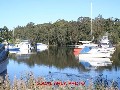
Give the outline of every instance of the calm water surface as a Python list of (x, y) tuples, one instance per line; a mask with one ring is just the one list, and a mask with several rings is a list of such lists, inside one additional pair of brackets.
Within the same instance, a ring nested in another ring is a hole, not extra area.
[(76, 59), (73, 53), (73, 48), (68, 48), (64, 47), (58, 48), (54, 47), (50, 47), (49, 50), (44, 51), (35, 53), (33, 54), (26, 55), (22, 55), (10, 54), (9, 57), (9, 62), (7, 66), (7, 71), (4, 72), (9, 74), (10, 81), (11, 79), (12, 81), (15, 75), (18, 78), (22, 76), (20, 75), (26, 75), (29, 71), (33, 72), (36, 77), (41, 76), (45, 77), (48, 80), (54, 80), (58, 79), (63, 80), (75, 80), (73, 81), (84, 80), (82, 79), (86, 80), (92, 78), (96, 78), (94, 77), (98, 76), (102, 74), (105, 78), (106, 77), (111, 80), (114, 79), (114, 80), (118, 79), (118, 78), (120, 74), (120, 53), (119, 51), (120, 49), (118, 48), (111, 59), (112, 60), (114, 61), (111, 66), (101, 67), (87, 69), (81, 64), (80, 63), (78, 59)]

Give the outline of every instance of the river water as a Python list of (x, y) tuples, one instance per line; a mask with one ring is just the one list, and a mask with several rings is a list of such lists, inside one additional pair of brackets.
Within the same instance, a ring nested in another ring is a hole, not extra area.
[(9, 62), (7, 65), (7, 71), (6, 69), (5, 73), (8, 73), (10, 80), (13, 80), (15, 76), (18, 78), (22, 77), (20, 76), (24, 76), (28, 73), (31, 72), (33, 73), (35, 77), (37, 77), (41, 76), (48, 80), (70, 80), (75, 81), (84, 80), (88, 80), (91, 78), (95, 78), (100, 75), (101, 75), (106, 78), (110, 80), (120, 80), (119, 76), (120, 74), (120, 49), (118, 48), (113, 55), (111, 59), (113, 61), (112, 65), (107, 66), (103, 67), (89, 68), (85, 68), (85, 66), (80, 63), (78, 58), (75, 57), (73, 53), (73, 48), (59, 47), (60, 48), (54, 47), (50, 47), (49, 50), (47, 50), (40, 52), (36, 52), (32, 54), (21, 55), (11, 54), (9, 56)]

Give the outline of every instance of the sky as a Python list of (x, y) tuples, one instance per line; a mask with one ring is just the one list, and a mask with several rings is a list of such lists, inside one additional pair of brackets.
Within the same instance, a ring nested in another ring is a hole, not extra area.
[(72, 21), (76, 21), (79, 17), (83, 16), (84, 17), (91, 17), (91, 1), (92, 3), (92, 17), (93, 19), (99, 15), (99, 14), (103, 16), (103, 18), (109, 18), (111, 17), (116, 18), (120, 18), (120, 12), (119, 14), (120, 4), (120, 0), (0, 0), (0, 28), (3, 28), (3, 26), (6, 26), (11, 30), (18, 26), (24, 26), (30, 22), (32, 22), (36, 24), (48, 23), (49, 22), (53, 23), (59, 19), (63, 19), (69, 21), (74, 20)]

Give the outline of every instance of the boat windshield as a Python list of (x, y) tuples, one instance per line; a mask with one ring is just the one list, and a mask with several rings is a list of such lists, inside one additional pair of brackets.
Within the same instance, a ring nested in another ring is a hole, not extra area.
[(101, 45), (109, 45), (106, 43), (101, 43)]

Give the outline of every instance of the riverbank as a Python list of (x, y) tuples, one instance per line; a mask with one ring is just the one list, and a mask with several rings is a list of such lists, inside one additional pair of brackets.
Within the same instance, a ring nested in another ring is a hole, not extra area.
[(92, 81), (92, 79), (88, 81), (90, 82), (86, 83), (86, 81), (78, 81), (80, 82), (71, 81), (67, 80), (69, 81), (64, 81), (64, 82), (59, 80), (51, 81), (46, 81), (44, 77), (34, 77), (33, 73), (29, 72), (31, 73), (29, 73), (25, 76), (18, 79), (19, 78), (14, 77), (14, 78), (13, 82), (10, 82), (8, 74), (7, 76), (6, 74), (5, 78), (4, 80), (1, 76), (0, 79), (0, 90), (119, 90), (119, 86), (118, 88), (115, 84), (116, 84), (116, 81), (113, 81), (111, 85), (108, 85), (108, 82), (105, 80), (100, 78), (100, 77), (95, 80), (97, 81)]

